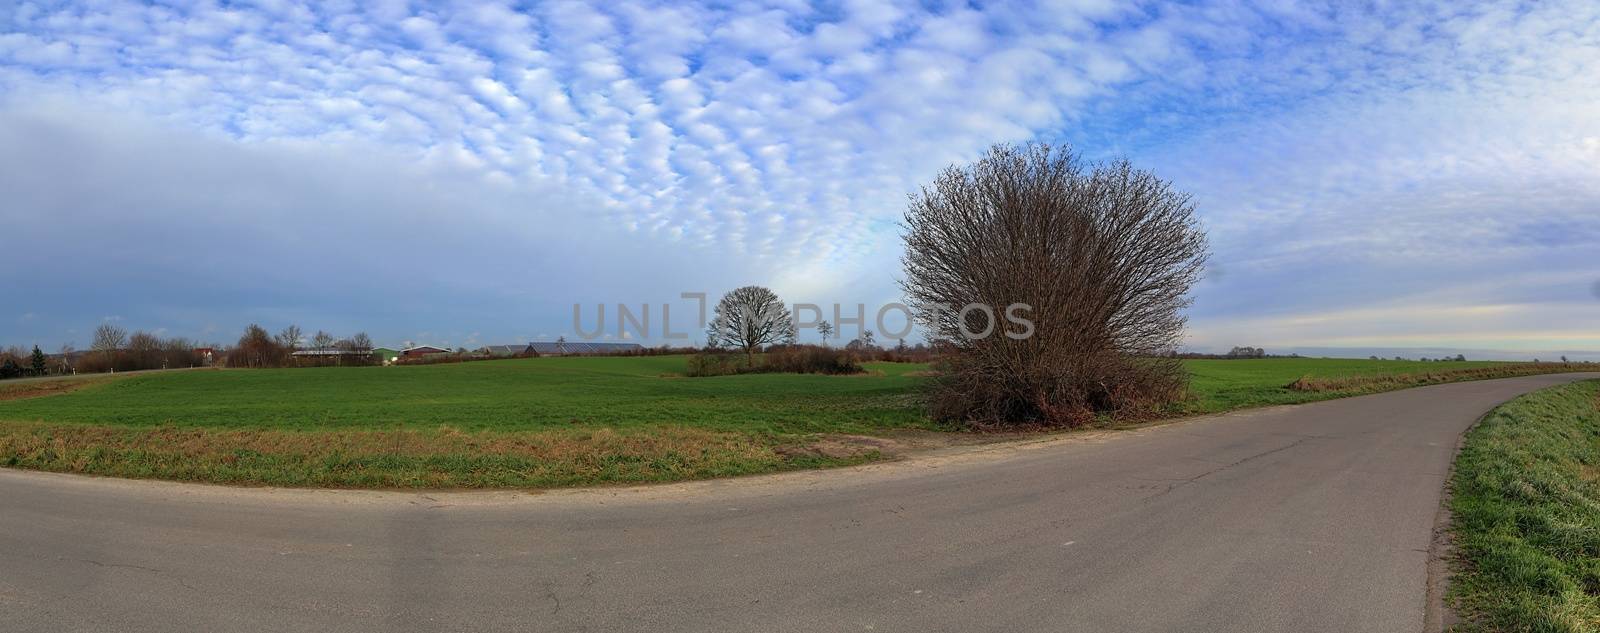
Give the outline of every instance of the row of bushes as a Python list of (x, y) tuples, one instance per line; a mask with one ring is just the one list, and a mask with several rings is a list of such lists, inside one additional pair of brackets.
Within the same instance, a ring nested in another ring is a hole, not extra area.
[(1341, 376), (1322, 377), (1304, 376), (1286, 385), (1286, 389), (1303, 392), (1321, 392), (1350, 391), (1354, 392), (1375, 391), (1460, 381), (1502, 378), (1554, 373), (1593, 371), (1600, 367), (1600, 363), (1570, 362), (1555, 363), (1538, 361), (1531, 363), (1515, 363), (1476, 368), (1375, 375)]
[(187, 343), (164, 345), (158, 347), (87, 352), (78, 358), (74, 366), (79, 373), (99, 373), (111, 371), (132, 371), (192, 367), (204, 364)]
[(807, 373), (836, 375), (864, 373), (860, 359), (855, 353), (843, 349), (812, 345), (783, 345), (769, 347), (766, 352), (758, 356), (749, 356), (734, 352), (714, 350), (703, 351), (689, 357), (686, 374), (692, 377), (701, 377), (753, 373)]

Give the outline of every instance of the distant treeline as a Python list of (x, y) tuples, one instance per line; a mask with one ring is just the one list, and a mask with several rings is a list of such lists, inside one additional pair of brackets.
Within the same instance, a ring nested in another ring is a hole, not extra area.
[[(78, 373), (98, 373), (200, 367), (267, 368), (376, 365), (384, 362), (373, 354), (374, 344), (364, 331), (341, 339), (321, 330), (308, 337), (298, 326), (291, 325), (274, 334), (258, 324), (249, 324), (233, 346), (195, 341), (184, 337), (163, 337), (147, 331), (130, 331), (108, 322), (97, 327), (89, 350), (79, 350), (69, 343), (53, 353), (15, 346), (0, 350), (0, 379)], [(922, 343), (908, 345), (902, 340), (892, 347), (877, 346), (868, 330), (858, 338), (836, 348), (839, 354), (800, 353), (808, 346), (773, 345), (767, 350), (786, 358), (848, 358), (850, 362), (931, 362), (939, 356), (936, 349)], [(479, 347), (476, 351), (458, 347), (455, 351), (400, 359), (397, 364), (438, 364), (525, 357), (538, 354), (494, 355)], [(728, 351), (714, 347), (676, 346), (663, 345), (609, 353), (616, 356), (713, 355)]]
[(49, 371), (50, 362), (47, 356), (35, 345), (30, 351), (19, 346), (13, 346), (0, 351), (0, 379), (5, 379), (46, 375)]
[(1299, 354), (1281, 355), (1268, 354), (1264, 348), (1244, 346), (1237, 346), (1225, 354), (1186, 352), (1171, 352), (1165, 356), (1169, 358), (1190, 359), (1226, 360), (1273, 358), (1301, 358)]
[[(373, 345), (371, 339), (364, 331), (347, 338), (338, 338), (324, 331), (318, 331), (307, 340), (299, 326), (288, 326), (275, 335), (270, 335), (266, 329), (256, 324), (249, 324), (235, 346), (227, 350), (223, 357), (227, 367), (262, 368), (341, 365), (348, 366), (371, 365), (380, 362), (372, 356)], [(303, 350), (321, 352), (325, 354), (294, 356), (295, 352)]]

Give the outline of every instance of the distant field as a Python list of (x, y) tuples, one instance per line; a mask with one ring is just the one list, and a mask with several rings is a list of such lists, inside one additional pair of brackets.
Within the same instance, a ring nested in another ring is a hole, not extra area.
[[(814, 442), (824, 434), (878, 435), (908, 430), (950, 430), (923, 417), (917, 391), (925, 365), (872, 363), (862, 376), (764, 374), (701, 378), (681, 378), (685, 357), (543, 358), (425, 366), (171, 372), (97, 381), (52, 396), (18, 398), (0, 386), (0, 465), (133, 476), (294, 485), (394, 486), (534, 486), (683, 479), (857, 462), (881, 457), (872, 443), (846, 450), (817, 450)], [(1214, 412), (1246, 407), (1310, 401), (1394, 387), (1383, 384), (1320, 392), (1293, 391), (1284, 387), (1298, 378), (1405, 375), (1508, 364), (1304, 359), (1189, 361), (1193, 395), (1174, 414)]]
[(1208, 413), (1257, 406), (1300, 403), (1337, 397), (1348, 393), (1329, 394), (1292, 391), (1284, 387), (1299, 378), (1308, 376), (1325, 378), (1414, 374), (1518, 365), (1514, 363), (1489, 361), (1436, 362), (1347, 359), (1270, 358), (1249, 360), (1196, 360), (1184, 361), (1191, 375), (1191, 401), (1184, 407), (1187, 412)]

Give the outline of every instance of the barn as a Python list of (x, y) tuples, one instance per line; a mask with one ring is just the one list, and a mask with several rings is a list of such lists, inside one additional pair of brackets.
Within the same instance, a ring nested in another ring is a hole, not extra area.
[(451, 353), (451, 350), (432, 346), (423, 345), (405, 348), (399, 352), (399, 358), (415, 358), (435, 354), (444, 354)]

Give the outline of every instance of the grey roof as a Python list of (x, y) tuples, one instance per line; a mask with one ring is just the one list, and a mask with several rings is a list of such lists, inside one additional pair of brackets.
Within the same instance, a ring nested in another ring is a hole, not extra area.
[(291, 353), (292, 356), (331, 356), (354, 355), (366, 355), (371, 353), (371, 350), (353, 350), (331, 349), (310, 349), (308, 350), (298, 350)]
[(489, 345), (479, 348), (491, 355), (500, 356), (513, 356), (528, 353), (530, 350), (528, 344), (520, 344), (518, 345)]
[(637, 343), (597, 342), (585, 341), (567, 341), (563, 343), (557, 342), (534, 342), (530, 344), (534, 351), (542, 355), (552, 354), (556, 355), (565, 354), (614, 354), (642, 350), (643, 346)]

